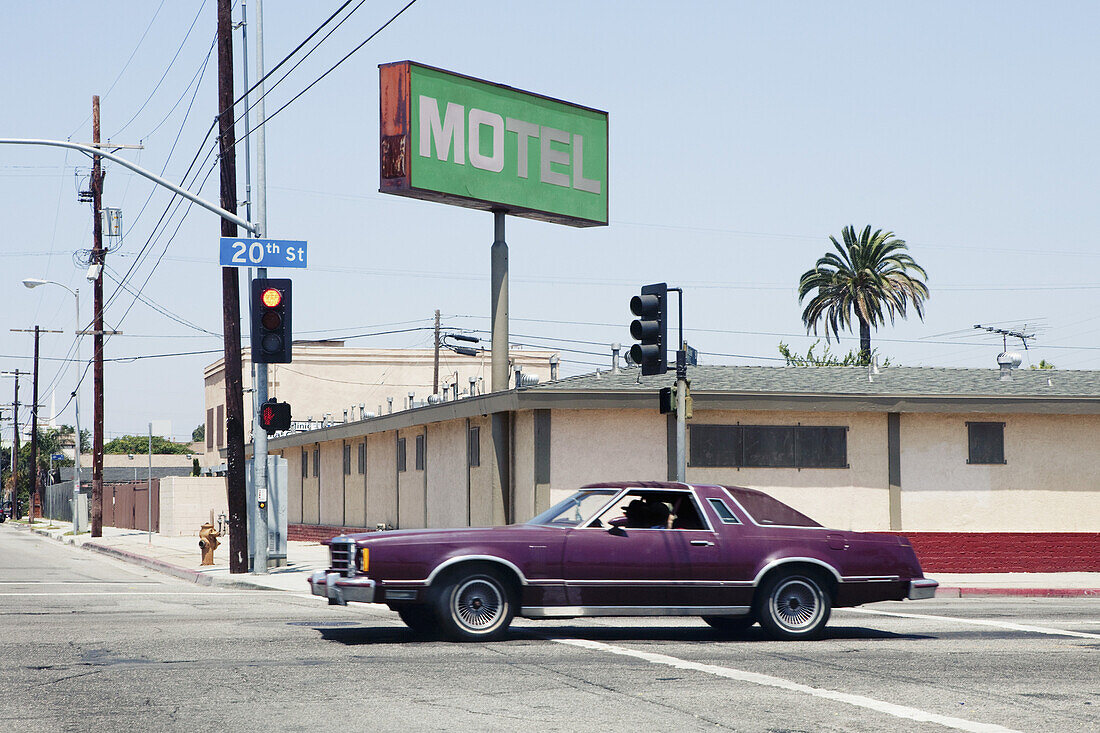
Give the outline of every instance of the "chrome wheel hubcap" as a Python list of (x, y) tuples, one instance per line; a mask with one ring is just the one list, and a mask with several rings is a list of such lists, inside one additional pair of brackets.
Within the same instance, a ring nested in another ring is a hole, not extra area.
[(482, 578), (475, 578), (463, 582), (456, 590), (453, 596), (452, 607), (454, 616), (459, 623), (470, 631), (484, 631), (494, 626), (503, 617), (504, 607), (504, 599), (500, 590), (494, 583)]
[(791, 578), (780, 584), (773, 594), (771, 604), (773, 617), (778, 624), (792, 631), (802, 631), (813, 627), (821, 616), (823, 609), (818, 589), (808, 581), (802, 578)]

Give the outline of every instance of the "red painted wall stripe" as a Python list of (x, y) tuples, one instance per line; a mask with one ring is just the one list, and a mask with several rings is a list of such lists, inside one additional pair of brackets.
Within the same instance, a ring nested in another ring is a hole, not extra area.
[[(1100, 533), (1072, 533), (1008, 532), (985, 533), (923, 532), (893, 532), (909, 539), (926, 574), (940, 573), (1075, 572), (1100, 572)], [(289, 540), (318, 542), (340, 534), (373, 531), (366, 528), (314, 525), (292, 524), (287, 528)]]

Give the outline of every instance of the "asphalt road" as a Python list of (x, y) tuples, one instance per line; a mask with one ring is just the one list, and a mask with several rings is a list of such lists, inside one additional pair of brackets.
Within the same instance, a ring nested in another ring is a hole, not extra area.
[(381, 606), (330, 607), (321, 599), (279, 591), (251, 591), (200, 587), (0, 525), (0, 731), (324, 730), (645, 731), (1098, 731), (1100, 721), (1100, 599), (956, 599), (880, 604), (835, 612), (825, 641), (799, 643), (769, 642), (755, 629), (736, 639), (721, 638), (697, 619), (517, 622), (509, 640), (490, 644), (454, 644), (418, 638)]

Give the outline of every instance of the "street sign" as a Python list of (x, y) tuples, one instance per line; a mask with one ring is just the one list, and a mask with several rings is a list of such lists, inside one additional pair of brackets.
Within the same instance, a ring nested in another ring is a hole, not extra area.
[(54, 460), (63, 460), (67, 457), (63, 454), (52, 454), (51, 457)]
[(224, 267), (263, 267), (306, 268), (307, 242), (295, 240), (254, 239), (221, 237), (220, 242), (220, 265)]
[(608, 225), (608, 116), (606, 112), (407, 61), (380, 65), (380, 192), (581, 227)]

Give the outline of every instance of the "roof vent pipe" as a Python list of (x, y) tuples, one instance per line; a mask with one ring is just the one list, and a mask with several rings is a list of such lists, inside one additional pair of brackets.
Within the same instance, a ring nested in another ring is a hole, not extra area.
[(612, 358), (611, 374), (619, 374), (619, 355), (621, 347), (622, 346), (618, 343), (611, 344)]
[(560, 359), (556, 353), (549, 358), (550, 370), (550, 377), (551, 381), (556, 381), (558, 378), (558, 370)]
[(393, 398), (394, 397), (391, 396), (387, 397), (388, 409), (388, 413), (392, 414), (393, 410)]
[(997, 362), (1000, 370), (999, 381), (1011, 381), (1012, 378), (1011, 373), (1012, 370), (1019, 367), (1022, 361), (1022, 357), (1020, 354), (1011, 352), (1003, 352), (997, 356)]
[(476, 389), (477, 379), (474, 375), (469, 378), (469, 396), (472, 397), (476, 395)]

